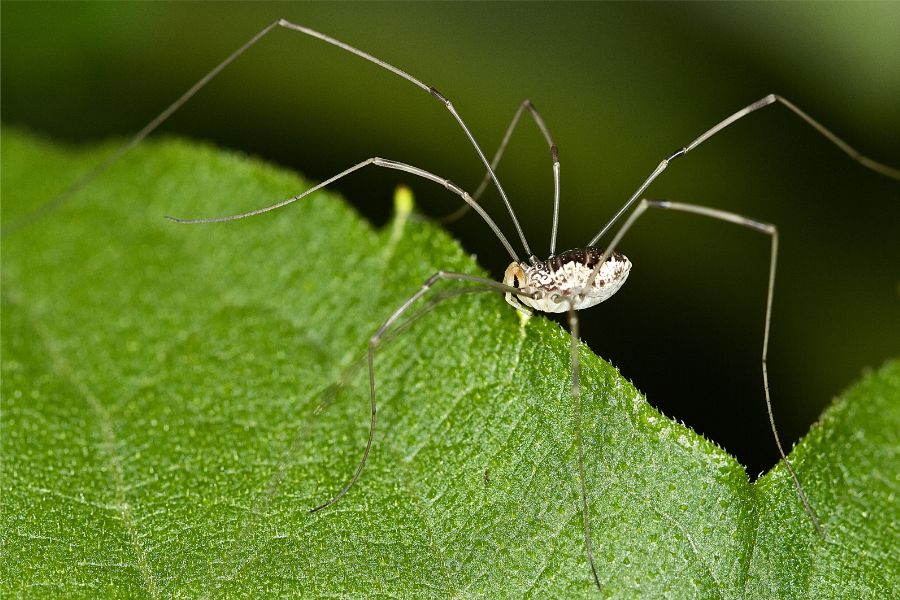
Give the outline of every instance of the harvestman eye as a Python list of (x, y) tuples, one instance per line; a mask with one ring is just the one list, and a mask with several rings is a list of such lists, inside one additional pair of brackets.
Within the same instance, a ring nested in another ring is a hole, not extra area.
[[(597, 305), (612, 296), (626, 281), (632, 265), (626, 256), (616, 251), (624, 236), (649, 208), (692, 213), (761, 232), (769, 237), (771, 245), (761, 358), (764, 394), (770, 427), (782, 461), (788, 470), (811, 526), (824, 538), (825, 531), (785, 453), (774, 420), (766, 366), (779, 235), (774, 225), (715, 208), (677, 202), (640, 199), (649, 186), (674, 160), (680, 158), (733, 123), (765, 107), (780, 104), (861, 165), (883, 175), (900, 180), (898, 169), (879, 163), (858, 152), (788, 100), (772, 93), (732, 114), (662, 160), (623, 205), (585, 246), (556, 254), (556, 245), (560, 195), (560, 164), (558, 150), (542, 118), (529, 99), (519, 105), (492, 160), (488, 161), (477, 141), (450, 100), (433, 87), (374, 56), (314, 30), (280, 19), (268, 25), (215, 67), (107, 159), (46, 204), (11, 227), (18, 228), (66, 201), (149, 135), (234, 60), (274, 29), (283, 28), (321, 40), (377, 65), (415, 85), (443, 104), (469, 141), (486, 173), (473, 195), (446, 178), (406, 163), (373, 156), (353, 165), (308, 190), (270, 206), (230, 216), (195, 219), (168, 218), (179, 223), (215, 223), (246, 218), (281, 208), (365, 167), (374, 166), (401, 171), (440, 184), (463, 201), (462, 210), (475, 210), (512, 259), (502, 283), (465, 273), (438, 271), (389, 315), (369, 339), (367, 356), (371, 412), (369, 430), (364, 450), (355, 471), (335, 495), (309, 511), (315, 512), (328, 508), (347, 494), (361, 475), (372, 447), (377, 415), (375, 358), (379, 345), (402, 331), (418, 314), (410, 311), (427, 296), (431, 306), (461, 292), (452, 290), (437, 293), (435, 288), (445, 281), (466, 281), (472, 288), (502, 294), (513, 307), (530, 315), (531, 311), (566, 313), (570, 331), (571, 393), (574, 404), (578, 473), (585, 551), (595, 585), (603, 589), (593, 555), (581, 423), (581, 391), (578, 347), (579, 331), (578, 310)], [(532, 252), (511, 204), (494, 171), (523, 112), (532, 116), (549, 148), (554, 185), (551, 237), (548, 257), (542, 260)], [(496, 188), (511, 219), (525, 257), (524, 261), (478, 200), (490, 183)], [(604, 248), (597, 245), (622, 218), (626, 217)]]

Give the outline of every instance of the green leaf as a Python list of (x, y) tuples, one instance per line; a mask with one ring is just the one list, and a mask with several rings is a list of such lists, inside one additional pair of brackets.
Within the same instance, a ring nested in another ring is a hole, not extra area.
[[(567, 333), (543, 317), (522, 322), (497, 294), (462, 294), (433, 306), (376, 355), (380, 419), (370, 460), (357, 485), (337, 505), (310, 516), (307, 510), (334, 495), (352, 473), (364, 445), (369, 412), (364, 356), (367, 340), (388, 315), (438, 268), (484, 274), (450, 238), (416, 215), (401, 215), (379, 232), (328, 193), (265, 216), (225, 224), (189, 226), (164, 221), (161, 215), (214, 216), (266, 205), (309, 187), (298, 177), (255, 161), (192, 143), (147, 142), (67, 203), (26, 228), (4, 235), (2, 250), (2, 589), (5, 595), (75, 597), (267, 596), (546, 597), (596, 596), (583, 548)], [(790, 456), (828, 535), (818, 538), (782, 464), (751, 486), (743, 467), (722, 449), (655, 411), (615, 370), (582, 347), (585, 453), (595, 554), (604, 595), (619, 597), (786, 598), (899, 596), (897, 544), (900, 362), (869, 374), (830, 409)], [(10, 223), (100, 161), (111, 149), (64, 150), (7, 129), (2, 144), (3, 222)]]

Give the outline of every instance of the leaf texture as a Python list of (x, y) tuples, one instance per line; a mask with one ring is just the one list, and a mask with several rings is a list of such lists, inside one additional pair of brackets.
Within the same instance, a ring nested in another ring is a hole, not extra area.
[[(338, 504), (313, 515), (307, 510), (333, 496), (353, 472), (363, 448), (369, 419), (366, 341), (392, 311), (438, 269), (485, 274), (445, 233), (415, 215), (401, 214), (378, 232), (335, 197), (322, 193), (263, 217), (219, 225), (185, 226), (163, 220), (161, 215), (214, 216), (255, 208), (296, 194), (310, 185), (298, 177), (250, 159), (180, 140), (144, 144), (65, 205), (30, 226), (4, 235), (2, 249), (2, 588), (5, 595), (61, 597), (193, 597), (248, 596), (721, 598), (896, 597), (900, 589), (897, 547), (900, 362), (868, 374), (827, 412), (790, 456), (828, 535), (818, 538), (782, 464), (751, 485), (742, 466), (718, 446), (653, 410), (631, 384), (583, 345), (583, 427), (594, 549), (603, 590), (594, 588), (583, 546), (567, 333), (542, 317), (522, 322), (496, 293), (466, 293), (465, 286), (446, 285), (378, 352), (379, 423), (372, 453), (360, 480)], [(14, 130), (3, 131), (3, 220), (7, 223), (57, 192), (100, 160), (110, 149), (62, 149)], [(697, 394), (713, 393), (697, 381)]]

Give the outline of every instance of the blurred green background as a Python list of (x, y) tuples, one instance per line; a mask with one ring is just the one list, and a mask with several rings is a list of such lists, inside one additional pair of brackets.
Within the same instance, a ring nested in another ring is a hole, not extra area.
[[(562, 165), (561, 249), (586, 244), (661, 159), (727, 115), (772, 91), (783, 94), (866, 154), (900, 167), (900, 3), (780, 4), (519, 4), (67, 3), (3, 2), (2, 12), (2, 121), (70, 142), (94, 142), (135, 132), (229, 53), (278, 16), (321, 30), (405, 69), (450, 97), (488, 154), (492, 153), (519, 102), (527, 97), (540, 109), (559, 147)], [(900, 351), (899, 256), (900, 184), (863, 169), (781, 107), (771, 107), (746, 119), (671, 166), (646, 196), (710, 205), (778, 224), (782, 238), (769, 363), (776, 417), (786, 443), (797, 441), (831, 398), (867, 368)], [(645, 217), (620, 248), (635, 262), (629, 283), (613, 300), (582, 315), (585, 341), (647, 393), (651, 403), (718, 442), (741, 459), (753, 477), (777, 460), (765, 415), (759, 370), (769, 239), (752, 232), (686, 215), (656, 213)], [(372, 155), (410, 162), (474, 190), (482, 175), (479, 161), (446, 111), (423, 91), (353, 56), (298, 34), (277, 30), (229, 69), (163, 128), (164, 132), (201, 139), (274, 161), (320, 180)], [(548, 248), (552, 182), (548, 151), (532, 123), (524, 120), (498, 172), (532, 244), (542, 255)], [(455, 197), (434, 184), (373, 168), (334, 186), (378, 225), (387, 220), (396, 183), (411, 183), (424, 213), (441, 216), (457, 206)], [(450, 228), (498, 279), (510, 260), (478, 219), (471, 215)], [(484, 200), (502, 228), (510, 225), (494, 193)], [(268, 204), (276, 198), (247, 198), (247, 208)], [(172, 214), (194, 215), (173, 197)]]

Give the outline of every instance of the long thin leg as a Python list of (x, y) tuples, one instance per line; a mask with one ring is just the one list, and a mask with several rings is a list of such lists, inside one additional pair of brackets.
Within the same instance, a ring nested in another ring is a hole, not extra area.
[(792, 478), (799, 497), (818, 534), (824, 538), (824, 531), (783, 448), (775, 423), (770, 393), (767, 369), (767, 355), (769, 339), (778, 247), (778, 229), (772, 224), (759, 221), (737, 214), (712, 208), (684, 203), (642, 199), (615, 235), (588, 279), (584, 289), (589, 289), (603, 264), (627, 232), (642, 214), (649, 208), (655, 208), (692, 213), (728, 222), (767, 234), (771, 237), (771, 246), (763, 341), (761, 356), (761, 367), (764, 392), (769, 422), (780, 456)]
[(504, 235), (496, 224), (478, 203), (464, 190), (448, 179), (443, 178), (423, 169), (404, 163), (378, 157), (372, 157), (354, 165), (319, 184), (297, 195), (269, 206), (237, 214), (220, 217), (192, 219), (186, 219), (169, 216), (165, 218), (178, 223), (190, 224), (223, 222), (237, 220), (258, 215), (281, 208), (303, 198), (312, 193), (354, 172), (370, 165), (403, 171), (435, 182), (443, 186), (450, 191), (458, 195), (481, 216), (501, 242), (515, 262), (519, 262), (519, 258)]
[[(491, 169), (487, 171), (476, 190), (472, 195), (477, 202), (486, 189), (491, 180), (491, 170), (495, 172), (523, 112), (527, 110), (540, 130), (551, 151), (551, 158), (553, 162), (554, 188), (554, 203), (552, 237), (550, 255), (554, 255), (558, 221), (560, 190), (560, 179), (558, 150), (543, 119), (529, 98), (525, 99), (518, 107), (495, 153), (490, 165)], [(453, 222), (465, 215), (470, 208), (467, 204), (452, 213), (436, 220), (444, 224)]]
[(363, 470), (372, 446), (376, 424), (377, 410), (374, 359), (375, 352), (393, 325), (421, 298), (436, 284), (440, 281), (462, 281), (472, 283), (486, 290), (501, 293), (512, 293), (519, 296), (523, 295), (521, 290), (489, 279), (462, 273), (439, 271), (426, 280), (417, 292), (411, 296), (395, 310), (369, 340), (367, 357), (369, 373), (370, 399), (371, 409), (369, 431), (365, 448), (360, 461), (352, 476), (337, 494), (329, 500), (313, 508), (308, 512), (313, 513), (333, 505), (344, 496), (357, 481)]
[(192, 86), (175, 101), (149, 122), (130, 139), (94, 168), (78, 178), (59, 194), (13, 222), (2, 230), (8, 233), (32, 223), (44, 214), (53, 210), (65, 202), (76, 193), (83, 189), (147, 137), (224, 69), (278, 25), (278, 21), (269, 24), (215, 67)]
[(47, 203), (43, 204), (10, 227), (17, 228), (32, 221), (41, 214), (58, 206), (97, 177), (147, 136), (166, 120), (227, 66), (243, 54), (258, 41), (278, 26), (283, 28), (301, 33), (328, 43), (366, 60), (406, 80), (429, 93), (441, 102), (457, 122), (487, 169), (507, 208), (527, 255), (532, 255), (518, 220), (505, 192), (473, 135), (449, 99), (442, 95), (438, 90), (394, 66), (352, 46), (319, 32), (283, 19), (278, 19), (265, 27), (202, 78), (97, 167), (76, 181), (68, 188)]
[(702, 134), (687, 145), (674, 152), (660, 163), (613, 217), (587, 245), (594, 246), (624, 214), (647, 188), (668, 166), (670, 162), (686, 154), (733, 123), (762, 108), (777, 103), (782, 104), (854, 160), (865, 167), (888, 177), (900, 180), (900, 170), (874, 160), (860, 153), (787, 99), (775, 94), (770, 94), (736, 112)]
[[(284, 453), (277, 470), (272, 476), (254, 507), (253, 514), (264, 515), (269, 504), (290, 468), (294, 464), (293, 460), (304, 437), (308, 423), (305, 418), (296, 430), (288, 447)], [(426, 305), (391, 328), (381, 340), (382, 349), (396, 340), (400, 335), (420, 318), (433, 310), (444, 300), (469, 293), (484, 292), (484, 288), (468, 288), (448, 290), (430, 298)], [(343, 368), (335, 380), (315, 395), (319, 400), (310, 412), (311, 417), (317, 416), (329, 408), (336, 399), (340, 390), (353, 380), (360, 369), (366, 365), (366, 356), (364, 355)], [(249, 531), (254, 525), (253, 520), (247, 520), (238, 539), (245, 540)], [(246, 562), (241, 560), (232, 571), (232, 578), (245, 566)]]
[[(370, 390), (372, 406), (372, 419), (370, 423), (370, 431), (364, 456), (353, 477), (333, 499), (311, 510), (315, 512), (334, 503), (347, 492), (360, 475), (370, 449), (374, 432), (376, 409), (375, 398), (373, 358), (375, 350), (372, 339), (378, 348), (393, 340), (422, 316), (435, 308), (441, 301), (464, 294), (482, 292), (506, 292), (506, 286), (493, 281), (462, 274), (445, 273), (443, 278), (439, 273), (429, 278), (419, 291), (398, 309), (370, 340), (369, 360), (370, 376)], [(589, 519), (589, 504), (584, 463), (579, 349), (580, 331), (577, 313), (570, 305), (568, 316), (571, 338), (570, 346), (572, 379), (571, 388), (575, 410), (575, 433), (581, 504), (586, 553), (595, 583), (602, 590), (592, 550), (592, 538)], [(431, 298), (428, 304), (399, 323), (399, 317), (441, 279), (458, 279), (475, 282), (476, 286), (445, 291)], [(521, 290), (516, 290), (521, 296)]]
[(510, 215), (527, 255), (532, 254), (511, 204), (507, 196), (483, 152), (470, 130), (456, 110), (451, 101), (432, 86), (428, 85), (398, 68), (354, 47), (311, 29), (280, 19), (277, 24), (288, 29), (300, 32), (331, 44), (379, 66), (403, 78), (426, 91), (439, 100), (458, 123), (488, 171)]
[[(482, 287), (471, 287), (459, 289), (448, 290), (432, 297), (427, 304), (391, 328), (382, 337), (378, 346), (382, 349), (396, 340), (410, 327), (421, 318), (432, 311), (443, 301), (466, 294), (487, 291)], [(334, 382), (322, 389), (317, 395), (321, 399), (314, 405), (311, 415), (316, 416), (327, 410), (337, 397), (339, 390), (345, 387), (367, 363), (365, 354), (344, 367)], [(298, 429), (280, 466), (278, 471), (268, 485), (262, 501), (257, 504), (257, 508), (266, 506), (273, 496), (278, 485), (283, 478), (291, 464), (291, 458), (296, 455), (297, 447), (303, 437)], [(258, 514), (264, 511), (260, 508)]]
[(582, 426), (582, 412), (580, 374), (579, 345), (580, 333), (577, 313), (570, 301), (570, 307), (568, 311), (568, 319), (571, 337), (570, 347), (571, 361), (571, 393), (574, 401), (575, 417), (575, 435), (577, 455), (578, 476), (580, 489), (583, 529), (586, 553), (594, 581), (598, 589), (602, 589), (592, 551), (592, 540), (589, 517), (589, 505), (584, 464), (584, 456)]

